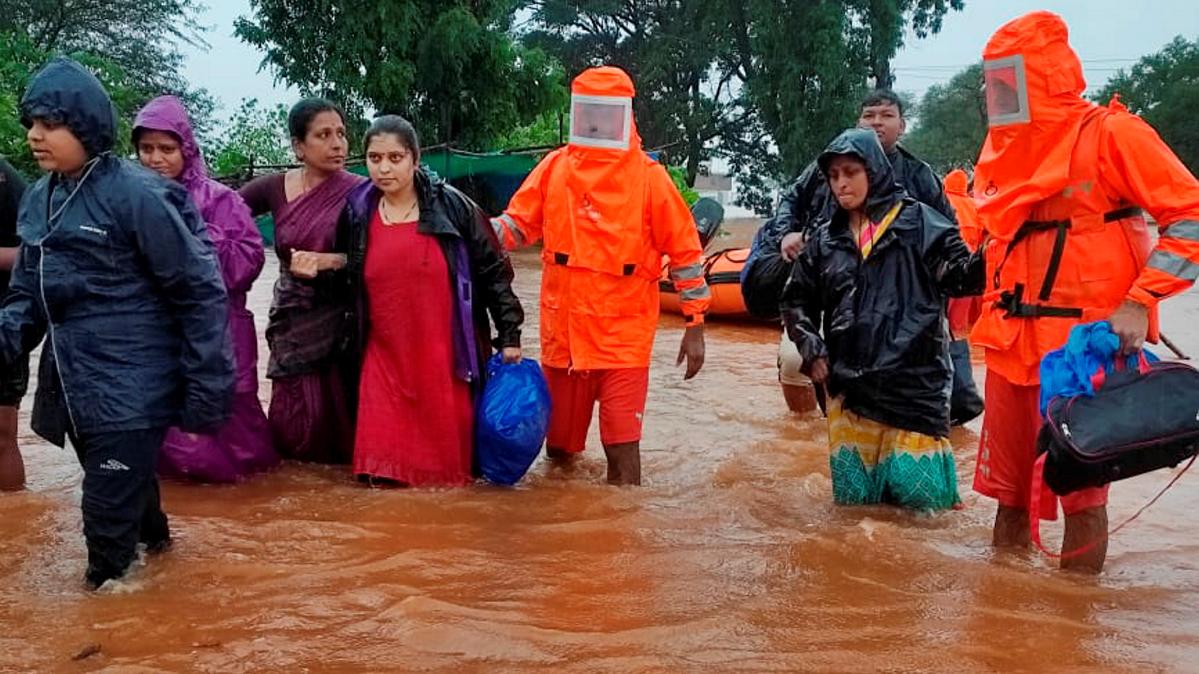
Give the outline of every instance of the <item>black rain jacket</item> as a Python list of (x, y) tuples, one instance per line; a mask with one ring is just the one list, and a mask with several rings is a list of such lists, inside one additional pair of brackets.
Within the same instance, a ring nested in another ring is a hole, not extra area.
[(870, 180), (866, 209), (872, 221), (879, 222), (897, 201), (902, 201), (901, 211), (864, 261), (849, 226), (847, 212), (837, 207), (830, 221), (813, 231), (785, 286), (781, 307), (785, 327), (803, 357), (805, 374), (817, 358), (829, 359), (828, 394), (842, 397), (845, 409), (893, 427), (939, 437), (948, 435), (952, 370), (944, 310), (946, 297), (978, 294), (984, 285), (982, 256), (972, 255), (962, 241), (955, 224), (930, 207), (911, 199), (895, 181), (893, 170), (873, 132), (853, 128), (835, 139), (817, 161), (823, 173), (834, 156), (851, 155), (864, 161)]

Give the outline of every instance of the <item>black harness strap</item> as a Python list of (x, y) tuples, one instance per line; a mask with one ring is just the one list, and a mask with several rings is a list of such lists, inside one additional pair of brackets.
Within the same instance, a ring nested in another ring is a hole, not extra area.
[(1070, 227), (1070, 221), (1061, 221), (1057, 223), (1054, 245), (1044, 279), (1038, 297), (1040, 301), (1044, 302), (1049, 300), (1061, 263), (1065, 248), (1067, 232)]
[[(569, 264), (569, 256), (567, 253), (555, 252), (552, 256), (555, 264), (564, 266)], [(635, 273), (637, 265), (635, 264), (626, 264), (622, 266), (622, 276), (631, 276)]]
[(1075, 307), (1061, 307), (1042, 304), (1024, 303), (1023, 298), (1025, 288), (1024, 284), (1017, 284), (1012, 291), (1004, 291), (994, 306), (1005, 311), (1004, 318), (1081, 318), (1083, 313), (1081, 308)]
[[(1014, 247), (1034, 233), (1055, 230), (1056, 234), (1045, 276), (1037, 297), (1041, 303), (1050, 299), (1061, 266), (1068, 232), (1071, 227), (1071, 220), (1033, 221), (1024, 222), (1005, 250), (1004, 256), (993, 274), (993, 284), (997, 290), (1000, 286), (1000, 273)], [(1025, 285), (1017, 283), (1013, 290), (1003, 292), (995, 306), (1004, 310), (1006, 318), (1038, 318), (1045, 317), (1068, 318), (1081, 318), (1083, 309), (1076, 307), (1063, 307), (1023, 302)], [(1140, 215), (1142, 210), (1134, 205), (1104, 213), (1104, 222), (1109, 223)]]

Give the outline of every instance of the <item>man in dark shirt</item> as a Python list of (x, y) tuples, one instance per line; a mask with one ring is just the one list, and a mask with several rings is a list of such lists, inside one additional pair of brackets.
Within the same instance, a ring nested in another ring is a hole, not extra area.
[[(917, 158), (897, 143), (906, 129), (902, 103), (896, 94), (888, 90), (875, 90), (862, 101), (858, 126), (874, 130), (893, 167), (896, 182), (905, 188), (911, 197), (933, 208), (949, 219), (956, 222), (955, 214), (946, 196), (941, 182), (929, 165)], [(829, 219), (836, 208), (836, 200), (830, 195), (827, 180), (813, 161), (807, 166), (793, 185), (783, 193), (775, 220), (782, 236), (780, 247), (786, 260), (791, 261), (800, 253), (805, 235), (821, 221)]]
[[(23, 488), (25, 479), (24, 465), (17, 443), (18, 407), (26, 392), (29, 378), (28, 356), (6, 368), (0, 368), (0, 490), (11, 491)], [(26, 186), (24, 181), (11, 165), (0, 157), (0, 288), (2, 293), (7, 294), (10, 274), (17, 256), (19, 241), (16, 230), (19, 205)]]

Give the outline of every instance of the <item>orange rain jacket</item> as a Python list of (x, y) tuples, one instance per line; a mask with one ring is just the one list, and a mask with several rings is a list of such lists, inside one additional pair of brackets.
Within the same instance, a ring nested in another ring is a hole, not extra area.
[[(692, 216), (664, 167), (645, 154), (632, 119), (627, 149), (600, 148), (570, 144), (551, 153), (536, 166), (512, 198), (505, 213), (492, 221), (506, 249), (543, 241), (540, 331), (543, 363), (547, 366), (585, 370), (648, 367), (661, 303), (658, 288), (663, 255), (669, 258), (670, 274), (689, 325), (701, 324), (711, 298), (703, 273), (702, 250)], [(572, 82), (572, 95), (632, 100), (635, 88), (628, 75), (616, 67), (600, 67), (585, 71)]]
[[(977, 214), (977, 207), (968, 190), (969, 181), (966, 173), (960, 169), (955, 169), (944, 176), (943, 182), (945, 194), (955, 213), (962, 239), (972, 252), (978, 248), (982, 238), (982, 233)], [(981, 298), (977, 296), (972, 297), (950, 298), (947, 313), (952, 334), (958, 339), (964, 339), (981, 312)]]
[[(987, 367), (1017, 385), (1037, 385), (1042, 355), (1064, 344), (1071, 328), (1078, 323), (1106, 319), (1126, 298), (1150, 308), (1150, 339), (1156, 341), (1156, 305), (1160, 300), (1186, 290), (1199, 274), (1199, 184), (1150, 126), (1117, 103), (1104, 108), (1081, 98), (1085, 85), (1080, 61), (1068, 44), (1067, 26), (1058, 15), (1041, 11), (1020, 17), (997, 30), (984, 49), (984, 68), (1002, 75), (994, 95), (1002, 95), (1005, 83), (1019, 89), (1019, 78), (1010, 77), (1012, 64), (1023, 71), (1026, 119), (991, 125), (976, 170), (974, 188), (980, 222), (989, 239), (985, 251), (988, 279), (982, 315), (971, 334), (972, 342), (985, 347)], [(1148, 211), (1157, 222), (1160, 236), (1155, 247), (1141, 209)]]
[(982, 231), (978, 218), (976, 205), (968, 190), (969, 181), (966, 173), (961, 169), (954, 169), (944, 176), (943, 183), (945, 194), (954, 210), (962, 238), (972, 252), (978, 248), (982, 238)]

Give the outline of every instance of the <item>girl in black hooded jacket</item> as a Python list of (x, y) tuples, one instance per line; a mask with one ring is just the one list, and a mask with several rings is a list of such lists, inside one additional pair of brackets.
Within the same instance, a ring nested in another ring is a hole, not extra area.
[(909, 198), (894, 179), (891, 166), (873, 132), (853, 128), (837, 137), (817, 160), (839, 205), (831, 220), (818, 228), (797, 260), (783, 294), (782, 312), (786, 329), (803, 357), (805, 373), (827, 388), (831, 470), (835, 503), (842, 504), (890, 503), (918, 510), (944, 510), (960, 504), (952, 449), (947, 440), (952, 370), (944, 309), (946, 297), (976, 294), (982, 290), (984, 273), (981, 256), (971, 256), (953, 223), (932, 209)]

